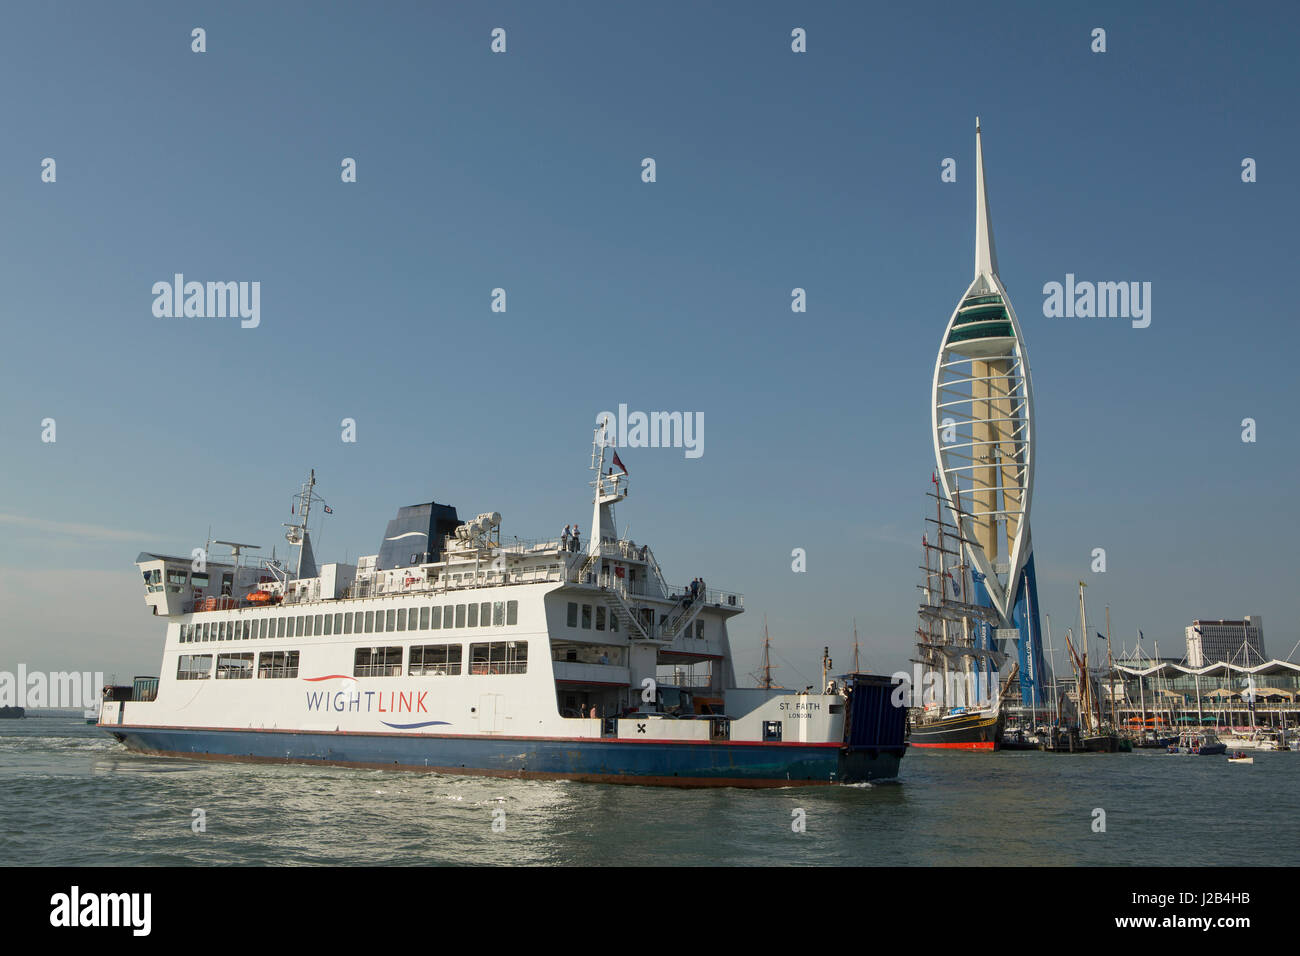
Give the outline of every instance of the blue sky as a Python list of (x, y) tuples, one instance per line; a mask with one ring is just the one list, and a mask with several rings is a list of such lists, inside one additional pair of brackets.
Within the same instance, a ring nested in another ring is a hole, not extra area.
[[(754, 667), (765, 613), (792, 684), (815, 674), (822, 644), (846, 664), (856, 616), (868, 665), (892, 671), (909, 656), (930, 474), (929, 391), (936, 347), (974, 266), (974, 117), (980, 114), (1000, 271), (1025, 330), (1037, 398), (1038, 460), (1032, 519), (1043, 606), (1059, 635), (1075, 616), (1074, 581), (1087, 579), (1090, 611), (1130, 644), (1138, 628), (1178, 655), (1191, 618), (1263, 614), (1269, 652), (1284, 656), (1298, 639), (1290, 604), (1295, 355), (1296, 87), (1294, 4), (1261, 4), (1236, 14), (1210, 4), (591, 4), (66, 4), (7, 8), (0, 39), (0, 266), (5, 291), (0, 362), (1, 665), (154, 673), (162, 631), (146, 614), (132, 561), (139, 550), (188, 550), (213, 536), (272, 545), (308, 467), (335, 510), (317, 545), (324, 560), (374, 552), (397, 506), (435, 498), (467, 513), (501, 510), (506, 536), (539, 537), (589, 518), (587, 457), (595, 412), (615, 407), (704, 413), (705, 455), (688, 461), (680, 450), (626, 449), (633, 491), (618, 518), (655, 550), (669, 578), (743, 590), (749, 611), (732, 625), (739, 671)], [(153, 316), (151, 286), (179, 272), (196, 281), (261, 281), (261, 325)], [(1153, 323), (1042, 317), (1042, 285), (1069, 274), (1093, 281), (1151, 281)], [(488, 51), (492, 28), (507, 29), (507, 54)], [(807, 289), (808, 313), (790, 312), (791, 288)], [(1241, 183), (1242, 157), (1258, 161), (1258, 183)], [(808, 53), (790, 52), (792, 28), (807, 29)], [(492, 288), (507, 289), (508, 312), (489, 311)], [(1088, 571), (1094, 547), (1107, 549), (1108, 572)], [(358, 182), (340, 182), (342, 158), (357, 159)], [(190, 52), (193, 27), (207, 29), (207, 53)], [(358, 442), (340, 442), (342, 418), (357, 420)], [(1107, 30), (1107, 53), (1090, 52), (1092, 28)], [(57, 160), (57, 183), (40, 182), (42, 158)], [(807, 549), (808, 573), (791, 573), (794, 547)], [(39, 441), (44, 417), (57, 420), (57, 443)], [(940, 182), (943, 158), (957, 160), (957, 183)], [(1257, 419), (1258, 442), (1240, 441), (1244, 417)], [(657, 160), (657, 183), (640, 181), (645, 156)]]

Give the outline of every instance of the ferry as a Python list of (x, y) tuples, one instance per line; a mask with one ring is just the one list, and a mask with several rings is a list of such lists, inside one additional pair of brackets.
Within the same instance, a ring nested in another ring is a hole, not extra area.
[(628, 475), (603, 426), (593, 437), (590, 467), (595, 473), (589, 538), (575, 528), (558, 539), (502, 541), (500, 513), (486, 512), (462, 522), (454, 506), (432, 502), (402, 507), (389, 522), (378, 553), (347, 563), (316, 564), (307, 523), (314, 505), (322, 505), (313, 471), (296, 496), (285, 538), (297, 550), (296, 564), (252, 557), (258, 546), (229, 542), (230, 558), (224, 562), (144, 552), (137, 557), (149, 609), (167, 621), (160, 676), (104, 689), (97, 725), (131, 750), (170, 757), (343, 766), (653, 785), (764, 787), (853, 784), (896, 777), (905, 748), (906, 713), (895, 682), (881, 675), (848, 673), (803, 690), (736, 687), (728, 624), (744, 610), (743, 594), (706, 587), (669, 585), (651, 548), (616, 532), (615, 506), (629, 495)]

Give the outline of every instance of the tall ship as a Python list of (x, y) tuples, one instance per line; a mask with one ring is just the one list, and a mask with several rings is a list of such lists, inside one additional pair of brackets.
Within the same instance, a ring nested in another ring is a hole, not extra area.
[[(914, 663), (920, 678), (909, 724), (909, 744), (916, 747), (973, 750), (997, 750), (1003, 738), (1004, 717), (997, 671), (1006, 658), (989, 646), (987, 635), (998, 619), (995, 609), (970, 601), (960, 526), (946, 522), (937, 477), (932, 480), (935, 486), (936, 518), (927, 519), (935, 538), (923, 534), (924, 571)], [(959, 497), (952, 507), (958, 516), (962, 515)]]
[(296, 496), (286, 538), (297, 551), (294, 563), (252, 557), (257, 546), (228, 542), (231, 558), (222, 562), (150, 553), (138, 555), (147, 606), (167, 623), (160, 676), (105, 690), (97, 725), (132, 750), (177, 757), (335, 765), (659, 785), (764, 787), (862, 782), (896, 777), (904, 749), (905, 714), (889, 677), (853, 673), (805, 690), (736, 687), (728, 625), (745, 608), (742, 594), (702, 586), (670, 586), (650, 548), (617, 532), (614, 507), (628, 495), (628, 475), (602, 426), (592, 440), (592, 533), (585, 539), (576, 526), (558, 539), (502, 541), (500, 513), (488, 512), (462, 522), (453, 506), (432, 502), (402, 507), (388, 524), (378, 553), (347, 563), (316, 564), (307, 522), (318, 497), (314, 472)]

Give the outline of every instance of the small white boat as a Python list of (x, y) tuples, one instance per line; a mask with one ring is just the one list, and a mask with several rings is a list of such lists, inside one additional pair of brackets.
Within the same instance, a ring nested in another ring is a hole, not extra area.
[(1228, 757), (1228, 763), (1247, 764), (1253, 764), (1254, 760), (1253, 756), (1248, 756), (1238, 750)]

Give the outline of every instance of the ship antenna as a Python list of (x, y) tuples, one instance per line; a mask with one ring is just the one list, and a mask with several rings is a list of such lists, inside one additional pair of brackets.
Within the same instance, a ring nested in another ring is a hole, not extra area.
[(310, 470), (309, 477), (294, 498), (298, 504), (297, 511), (300, 520), (292, 524), (287, 523), (283, 526), (290, 529), (285, 535), (290, 544), (297, 546), (299, 550), (295, 573), (295, 579), (301, 578), (303, 560), (308, 533), (308, 522), (312, 501), (324, 501), (313, 493), (316, 482), (314, 468)]

